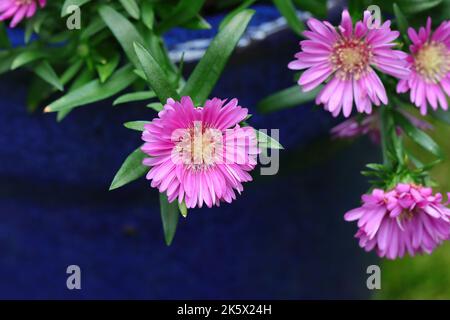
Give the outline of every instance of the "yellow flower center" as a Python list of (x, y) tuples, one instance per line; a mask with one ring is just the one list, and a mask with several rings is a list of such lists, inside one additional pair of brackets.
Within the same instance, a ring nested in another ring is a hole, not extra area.
[(369, 67), (372, 54), (370, 46), (365, 43), (364, 41), (356, 39), (342, 39), (335, 43), (335, 44), (330, 58), (336, 72), (336, 75), (342, 79), (347, 80), (352, 78), (359, 79), (363, 73), (367, 71)]
[(443, 43), (430, 42), (425, 44), (414, 56), (414, 65), (416, 72), (420, 74), (427, 81), (436, 83), (440, 81), (450, 70), (450, 55), (448, 50)]
[(175, 151), (181, 161), (187, 166), (195, 170), (201, 170), (212, 166), (217, 163), (222, 153), (223, 140), (221, 131), (213, 128), (209, 128), (203, 125), (201, 121), (195, 121), (193, 127), (181, 130), (181, 132), (177, 134), (175, 145)]

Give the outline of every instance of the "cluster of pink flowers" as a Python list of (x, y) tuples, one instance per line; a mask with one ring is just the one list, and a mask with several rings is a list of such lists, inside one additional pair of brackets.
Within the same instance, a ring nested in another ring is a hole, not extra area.
[(407, 31), (412, 42), (409, 55), (399, 50), (392, 50), (400, 32), (391, 30), (389, 20), (378, 26), (369, 27), (370, 13), (365, 11), (363, 21), (357, 21), (354, 28), (348, 10), (343, 10), (341, 23), (337, 30), (328, 22), (310, 18), (307, 23), (310, 30), (303, 32), (307, 40), (300, 41), (301, 51), (295, 55), (296, 60), (289, 63), (288, 68), (295, 70), (306, 70), (297, 81), (304, 93), (326, 83), (316, 98), (316, 104), (323, 104), (325, 109), (336, 116), (342, 112), (345, 117), (350, 117), (354, 103), (358, 112), (371, 114), (373, 103), (377, 106), (388, 103), (388, 98), (383, 84), (374, 69), (399, 79), (397, 90), (400, 93), (410, 91), (411, 102), (421, 109), (422, 114), (427, 114), (427, 101), (435, 111), (439, 104), (443, 109), (447, 109), (446, 95), (450, 95), (450, 21), (445, 21), (432, 34), (431, 27), (431, 18), (428, 19), (426, 28), (421, 28), (418, 34), (411, 28)]
[(401, 183), (388, 192), (378, 189), (373, 190), (371, 194), (363, 195), (362, 199), (363, 205), (346, 213), (345, 220), (350, 221), (358, 221), (358, 230), (355, 237), (359, 239), (359, 245), (367, 251), (375, 250), (379, 256), (391, 259), (402, 257), (407, 253), (411, 256), (423, 253), (430, 253), (439, 245), (450, 237), (450, 211), (442, 201), (441, 193), (434, 194), (431, 188)]
[(392, 41), (399, 37), (399, 32), (390, 30), (390, 21), (386, 21), (382, 26), (368, 29), (370, 13), (366, 10), (363, 21), (358, 21), (354, 29), (348, 10), (343, 10), (341, 23), (337, 31), (329, 22), (321, 22), (313, 18), (308, 20), (307, 24), (310, 30), (304, 32), (304, 36), (309, 39), (300, 42), (302, 51), (295, 55), (296, 60), (288, 64), (289, 69), (298, 70), (307, 69), (300, 78), (298, 82), (304, 92), (309, 91), (317, 87), (322, 83), (328, 81), (316, 98), (316, 104), (324, 103), (324, 108), (336, 116), (342, 112), (345, 117), (349, 117), (352, 111), (354, 101), (358, 112), (371, 114), (373, 105), (388, 104), (388, 98), (384, 87), (374, 68), (398, 78), (406, 78), (409, 74), (406, 59), (407, 55), (401, 51), (391, 49), (396, 44)]
[(19, 24), (24, 18), (28, 18), (32, 17), (36, 13), (38, 6), (42, 8), (46, 5), (46, 0), (0, 0), (0, 21), (11, 19), (10, 27), (13, 28)]
[(141, 150), (151, 157), (144, 160), (143, 164), (151, 167), (146, 179), (153, 180), (150, 185), (166, 193), (170, 202), (176, 199), (180, 202), (185, 201), (187, 208), (202, 207), (204, 202), (208, 207), (219, 205), (221, 201), (230, 202), (236, 198), (235, 191), (239, 193), (244, 189), (242, 183), (253, 180), (248, 172), (254, 169), (258, 152), (256, 132), (252, 127), (240, 127), (239, 123), (247, 117), (248, 110), (239, 106), (237, 100), (233, 99), (228, 102), (215, 98), (211, 100), (207, 100), (204, 106), (196, 108), (189, 97), (183, 97), (180, 102), (168, 99), (164, 108), (152, 122), (146, 125), (142, 137), (145, 142)]
[(400, 80), (397, 87), (397, 92), (402, 93), (410, 91), (410, 99), (420, 110), (423, 115), (427, 115), (427, 107), (428, 102), (435, 111), (439, 104), (443, 110), (448, 110), (447, 96), (450, 96), (450, 21), (444, 21), (433, 33), (431, 30), (431, 18), (428, 18), (426, 27), (421, 27), (418, 33), (412, 28), (408, 28), (408, 34), (412, 42), (410, 48), (411, 54), (408, 56), (407, 61), (411, 72), (408, 78)]

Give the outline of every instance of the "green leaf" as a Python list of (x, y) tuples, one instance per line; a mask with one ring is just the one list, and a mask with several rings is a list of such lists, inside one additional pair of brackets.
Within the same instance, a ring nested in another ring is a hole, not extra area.
[(179, 212), (178, 203), (176, 200), (169, 204), (166, 194), (160, 193), (160, 205), (161, 215), (166, 245), (170, 246), (173, 240), (176, 230), (179, 218)]
[(186, 218), (188, 213), (188, 211), (186, 205), (184, 201), (180, 202), (182, 203), (178, 203), (178, 207), (181, 214), (184, 218)]
[(398, 29), (402, 35), (406, 38), (407, 38), (407, 31), (409, 24), (405, 16), (397, 4), (398, 3), (394, 3), (393, 5), (393, 9), (396, 19), (396, 21)]
[(101, 17), (111, 31), (122, 47), (130, 61), (137, 67), (140, 65), (135, 54), (133, 46), (133, 42), (144, 43), (143, 38), (131, 22), (127, 20), (124, 16), (111, 7), (106, 5), (102, 5), (99, 9), (99, 13)]
[(35, 50), (27, 50), (17, 55), (13, 61), (11, 66), (11, 70), (14, 70), (22, 66), (27, 64), (44, 58), (47, 57), (47, 54), (41, 51)]
[(69, 93), (50, 104), (44, 111), (47, 112), (51, 112), (74, 108), (98, 101), (108, 98), (118, 93), (126, 88), (134, 82), (137, 78), (133, 71), (133, 67), (130, 65), (126, 65), (114, 73), (109, 80), (101, 84), (99, 80), (92, 81)]
[(100, 80), (100, 82), (104, 83), (113, 73), (116, 69), (119, 64), (120, 60), (120, 54), (115, 54), (104, 64), (100, 64), (96, 65), (96, 67)]
[(416, 14), (421, 12), (426, 11), (439, 5), (442, 1), (443, 0), (426, 0), (428, 1), (418, 0), (414, 1), (408, 0), (400, 0), (402, 1), (397, 1), (400, 6), (405, 14)]
[(273, 0), (274, 3), (277, 8), (282, 15), (283, 15), (291, 29), (298, 34), (302, 34), (301, 33), (304, 29), (304, 24), (299, 19), (297, 15), (295, 7), (292, 1), (293, 0)]
[(124, 126), (129, 129), (137, 131), (144, 131), (144, 127), (145, 125), (151, 123), (148, 121), (132, 121), (124, 123)]
[(26, 103), (27, 107), (27, 111), (31, 113), (35, 111), (39, 106), (42, 101), (50, 96), (50, 94), (54, 91), (54, 87), (50, 86), (46, 81), (42, 81), (41, 77), (32, 77), (29, 85), (27, 89), (27, 98)]
[(43, 61), (36, 66), (33, 71), (41, 78), (59, 90), (62, 91), (64, 90), (64, 87), (59, 78), (52, 67), (51, 66), (48, 61)]
[(152, 109), (158, 112), (162, 110), (163, 109), (163, 105), (161, 103), (155, 102), (156, 103), (151, 103), (147, 105), (147, 107)]
[(116, 174), (110, 186), (109, 190), (113, 190), (121, 187), (139, 178), (144, 175), (149, 171), (149, 167), (143, 165), (142, 163), (145, 158), (148, 157), (140, 148), (136, 148), (125, 160)]
[(153, 91), (140, 91), (142, 92), (137, 92), (125, 94), (116, 99), (113, 103), (114, 107), (116, 105), (132, 102), (147, 100), (148, 100), (157, 96), (156, 95)]
[(258, 147), (262, 149), (284, 149), (282, 145), (276, 140), (266, 134), (266, 133), (256, 130), (256, 133), (258, 141)]
[(8, 35), (6, 31), (6, 26), (5, 28), (4, 22), (0, 22), (0, 48), (10, 48), (11, 46)]
[(219, 26), (219, 31), (221, 31), (224, 27), (224, 26), (228, 24), (230, 20), (232, 20), (236, 15), (244, 10), (257, 1), (255, 0), (246, 0), (240, 5), (224, 17)]
[(97, 16), (91, 21), (87, 27), (83, 28), (82, 32), (81, 30), (80, 40), (85, 41), (105, 28), (106, 28), (106, 24), (105, 23), (101, 18)]
[(77, 60), (77, 61), (70, 65), (70, 66), (61, 76), (61, 81), (64, 85), (66, 84), (75, 77), (75, 76), (80, 70), (83, 64), (83, 61), (81, 60)]
[(16, 57), (18, 53), (14, 51), (10, 50), (0, 50), (0, 74), (10, 71), (11, 69), (12, 64)]
[(196, 105), (203, 104), (208, 97), (218, 80), (227, 62), (240, 38), (244, 32), (254, 13), (254, 10), (244, 10), (236, 15), (230, 20), (211, 42), (203, 57), (197, 65), (188, 80), (182, 91), (182, 96), (190, 96)]
[(147, 81), (147, 79), (145, 73), (140, 69), (135, 69), (134, 72), (137, 76), (143, 80)]
[(178, 26), (188, 22), (197, 15), (203, 6), (205, 0), (181, 0), (178, 4), (173, 10), (171, 14), (163, 19), (157, 28), (157, 33), (161, 34), (167, 31), (176, 26)]
[(325, 18), (327, 15), (328, 10), (327, 7), (327, 0), (316, 0), (312, 1), (298, 0), (294, 0), (295, 5), (304, 11), (307, 11), (311, 13), (315, 16), (321, 18)]
[(48, 14), (50, 14), (46, 11), (39, 11), (33, 18), (33, 31), (39, 35), (42, 25), (47, 18), (48, 20)]
[(161, 103), (165, 103), (168, 98), (172, 98), (176, 100), (181, 100), (178, 94), (169, 81), (166, 77), (164, 72), (160, 66), (149, 52), (143, 45), (139, 43), (134, 44), (136, 54), (143, 70), (150, 85), (150, 86), (156, 94), (159, 99)]
[[(69, 93), (83, 86), (94, 79), (94, 73), (90, 69), (86, 68), (81, 71), (81, 72), (75, 79), (72, 83), (68, 92)], [(69, 109), (63, 109), (57, 112), (57, 121), (59, 122), (63, 120), (72, 110), (72, 108), (67, 108)]]
[(120, 2), (125, 9), (129, 15), (135, 19), (139, 19), (140, 15), (140, 10), (135, 0), (120, 0)]
[(33, 34), (34, 28), (33, 24), (33, 20), (27, 20), (26, 22), (25, 29), (24, 40), (26, 44), (28, 44)]
[(68, 11), (69, 7), (74, 6), (80, 7), (86, 3), (92, 1), (90, 0), (65, 0), (61, 12), (61, 17), (64, 17), (70, 14), (71, 12)]
[(153, 30), (154, 23), (155, 19), (154, 8), (153, 10), (153, 5), (152, 3), (148, 1), (144, 1), (144, 3), (142, 5), (141, 15), (142, 17), (142, 21), (146, 27), (150, 30)]
[(203, 18), (199, 15), (196, 16), (189, 21), (183, 24), (182, 27), (189, 29), (198, 30), (211, 29), (211, 25)]
[(402, 129), (411, 139), (422, 147), (426, 150), (438, 157), (443, 158), (443, 153), (441, 149), (433, 139), (427, 134), (415, 126), (402, 114), (398, 112), (395, 112), (394, 117), (395, 123), (402, 128)]
[(436, 119), (440, 120), (440, 121), (449, 125), (450, 125), (450, 111), (448, 111), (441, 109), (437, 109), (437, 110), (430, 113), (431, 116)]
[(301, 88), (297, 84), (295, 86), (285, 89), (269, 96), (265, 98), (258, 103), (258, 110), (263, 113), (267, 113), (277, 111), (288, 108), (295, 107), (308, 102), (313, 101), (322, 88), (321, 86), (311, 91), (307, 92), (302, 92)]

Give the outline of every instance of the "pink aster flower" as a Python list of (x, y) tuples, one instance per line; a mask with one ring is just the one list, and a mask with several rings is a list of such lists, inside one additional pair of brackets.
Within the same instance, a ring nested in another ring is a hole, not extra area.
[(431, 30), (431, 18), (428, 18), (426, 27), (421, 27), (418, 33), (412, 28), (408, 28), (408, 34), (412, 42), (410, 49), (411, 55), (408, 56), (407, 61), (411, 70), (411, 75), (406, 79), (400, 80), (397, 86), (397, 92), (402, 93), (410, 91), (410, 99), (420, 110), (424, 116), (427, 112), (428, 102), (435, 111), (439, 104), (442, 109), (447, 110), (448, 106), (447, 98), (450, 94), (450, 21), (444, 21), (433, 33)]
[[(377, 112), (366, 116), (358, 115), (347, 119), (331, 129), (330, 132), (333, 139), (353, 139), (367, 134), (373, 143), (379, 144), (381, 140), (381, 134), (379, 129), (380, 125), (380, 120), (379, 113)], [(416, 127), (422, 130), (432, 130), (433, 126), (424, 120), (417, 118), (408, 112), (401, 110), (399, 111)], [(397, 129), (397, 134), (401, 136), (402, 131), (399, 126)]]
[(10, 25), (11, 28), (13, 28), (18, 24), (25, 18), (29, 18), (33, 16), (36, 12), (38, 5), (42, 8), (46, 5), (46, 0), (0, 0), (0, 21), (3, 21), (12, 18)]
[(151, 157), (143, 160), (144, 165), (152, 167), (147, 175), (147, 179), (152, 181), (151, 186), (157, 188), (162, 192), (166, 192), (170, 203), (177, 198), (180, 203), (184, 200), (188, 208), (201, 207), (204, 203), (209, 207), (219, 205), (221, 201), (230, 202), (236, 198), (235, 191), (239, 193), (244, 189), (242, 183), (253, 180), (248, 171), (253, 170), (256, 164), (257, 146), (257, 137), (254, 129), (250, 127), (240, 127), (239, 123), (247, 117), (248, 110), (239, 106), (236, 98), (228, 102), (216, 98), (206, 101), (204, 107), (195, 108), (192, 101), (189, 97), (183, 97), (180, 102), (168, 99), (164, 108), (152, 122), (146, 125), (142, 137), (145, 143), (141, 149)]
[(357, 116), (352, 117), (347, 119), (331, 129), (330, 133), (331, 133), (333, 139), (350, 139), (359, 137), (368, 134), (371, 140), (376, 143), (379, 143), (380, 139), (380, 133), (378, 125), (379, 119), (378, 114), (372, 114), (361, 119)]
[(348, 221), (358, 220), (358, 230), (355, 237), (359, 239), (359, 245), (367, 251), (375, 249), (378, 255), (390, 259), (402, 257), (408, 252), (411, 257), (418, 253), (430, 253), (439, 245), (450, 238), (450, 211), (442, 202), (442, 195), (438, 193), (434, 195), (432, 189), (411, 184), (398, 184), (395, 188), (387, 192), (379, 189), (373, 190), (371, 194), (361, 196), (363, 205), (346, 213), (344, 218)]
[(369, 28), (370, 15), (368, 11), (364, 12), (364, 20), (357, 22), (354, 29), (348, 10), (343, 10), (341, 23), (337, 31), (329, 22), (322, 22), (312, 18), (308, 20), (307, 24), (310, 30), (304, 32), (304, 36), (309, 39), (300, 42), (301, 51), (295, 55), (296, 60), (289, 63), (288, 68), (295, 70), (307, 69), (302, 75), (298, 82), (304, 92), (311, 91), (322, 83), (326, 83), (316, 98), (316, 104), (323, 103), (326, 110), (336, 116), (342, 111), (345, 117), (350, 116), (354, 101), (358, 112), (371, 114), (372, 105), (387, 104), (388, 100), (384, 86), (373, 68), (398, 78), (404, 78), (409, 74), (405, 59), (407, 55), (400, 51), (391, 49), (396, 44), (392, 42), (399, 36), (399, 31), (390, 31), (390, 21), (386, 21), (382, 26)]

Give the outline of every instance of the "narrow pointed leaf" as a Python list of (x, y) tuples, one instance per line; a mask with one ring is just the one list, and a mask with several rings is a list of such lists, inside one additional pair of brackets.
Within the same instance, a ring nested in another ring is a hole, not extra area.
[(298, 18), (295, 7), (292, 1), (293, 0), (273, 0), (274, 3), (277, 8), (282, 15), (283, 15), (291, 29), (298, 34), (302, 34), (301, 33), (304, 29), (304, 25), (302, 21)]
[(153, 6), (153, 4), (148, 1), (144, 1), (144, 3), (142, 5), (141, 15), (142, 17), (142, 21), (146, 27), (150, 30), (153, 30), (154, 25), (155, 17)]
[(151, 103), (147, 105), (147, 107), (152, 109), (158, 112), (162, 110), (163, 109), (163, 105), (160, 103), (158, 102), (154, 102), (156, 103)]
[(224, 17), (219, 26), (219, 31), (223, 29), (229, 22), (231, 20), (239, 13), (251, 6), (252, 4), (256, 2), (256, 0), (246, 0), (240, 5)]
[(177, 6), (173, 10), (171, 14), (162, 21), (159, 25), (157, 29), (157, 33), (161, 34), (167, 31), (176, 26), (178, 26), (188, 22), (193, 18), (196, 17), (199, 12), (203, 6), (205, 0), (181, 0)]
[(182, 216), (185, 218), (187, 217), (188, 211), (185, 203), (184, 201), (180, 203), (178, 203), (179, 210)]
[(122, 5), (125, 9), (129, 15), (135, 19), (139, 19), (140, 15), (140, 10), (135, 0), (120, 0), (120, 1)]
[(319, 87), (309, 92), (302, 92), (301, 88), (297, 85), (278, 92), (267, 97), (260, 101), (258, 105), (258, 110), (263, 113), (267, 113), (277, 111), (288, 108), (295, 107), (308, 102), (313, 101), (321, 89), (323, 87)]
[(11, 67), (11, 71), (18, 68), (31, 62), (33, 62), (44, 58), (48, 55), (45, 53), (40, 51), (36, 51), (32, 50), (34, 51), (25, 51), (17, 55), (12, 63)]
[(134, 43), (135, 51), (141, 66), (152, 90), (155, 92), (161, 103), (165, 103), (168, 98), (172, 98), (179, 101), (180, 97), (169, 81), (166, 77), (164, 72), (160, 66), (154, 58), (150, 53), (143, 45), (139, 43)]
[(136, 66), (140, 66), (136, 56), (134, 52), (133, 43), (136, 42), (140, 43), (144, 43), (143, 38), (134, 26), (128, 19), (111, 7), (106, 5), (102, 5), (99, 9), (100, 16), (106, 24), (122, 47), (130, 61)]
[(269, 136), (267, 134), (257, 130), (256, 131), (258, 143), (258, 147), (262, 149), (284, 149), (282, 145), (276, 140)]
[(148, 121), (132, 121), (124, 123), (124, 126), (129, 129), (139, 131), (144, 131), (144, 128), (145, 124), (151, 123)]
[(117, 105), (131, 102), (144, 101), (156, 97), (156, 94), (152, 91), (143, 91), (139, 92), (136, 92), (125, 94), (116, 99), (113, 103), (113, 105)]
[(164, 193), (160, 193), (160, 205), (162, 222), (166, 245), (170, 246), (172, 242), (175, 235), (178, 222), (180, 214), (179, 213), (178, 203), (176, 200), (169, 204), (167, 197)]
[(447, 124), (450, 125), (450, 111), (445, 110), (441, 109), (437, 109), (436, 111), (432, 111), (431, 114), (432, 117), (441, 121), (442, 122)]
[(208, 97), (218, 80), (227, 62), (239, 40), (244, 32), (254, 13), (254, 10), (244, 10), (232, 18), (224, 27), (213, 40), (202, 58), (192, 73), (182, 91), (182, 96), (186, 95), (191, 96), (196, 106), (202, 104)]
[(50, 112), (58, 111), (66, 109), (70, 109), (81, 106), (108, 98), (120, 92), (132, 84), (137, 78), (133, 71), (132, 65), (126, 65), (114, 73), (109, 80), (101, 84), (99, 80), (94, 80), (70, 92), (64, 96), (50, 104), (45, 111)]
[(54, 70), (48, 62), (49, 61), (43, 61), (36, 66), (33, 71), (41, 78), (53, 86), (57, 89), (61, 91), (64, 89), (63, 85)]
[(0, 49), (9, 48), (11, 47), (11, 44), (8, 35), (6, 31), (6, 26), (5, 28), (4, 22), (0, 22)]
[(143, 165), (142, 162), (148, 156), (138, 148), (130, 154), (126, 159), (116, 174), (110, 186), (109, 190), (113, 190), (121, 187), (139, 178), (148, 172), (149, 167)]
[(116, 69), (119, 64), (120, 60), (120, 56), (119, 54), (115, 54), (104, 64), (100, 64), (96, 66), (97, 71), (100, 79), (100, 82), (105, 82), (113, 73)]
[(211, 29), (211, 25), (203, 18), (199, 15), (198, 15), (187, 22), (182, 25), (184, 28), (196, 30), (200, 30)]
[(409, 24), (405, 16), (397, 4), (398, 3), (394, 3), (393, 5), (393, 9), (396, 19), (396, 21), (398, 29), (400, 32), (404, 37), (404, 38), (408, 38), (407, 35), (407, 31)]
[(405, 116), (398, 112), (395, 112), (394, 117), (396, 124), (401, 127), (404, 132), (415, 142), (428, 151), (438, 157), (443, 157), (443, 153), (441, 149), (437, 143), (427, 134), (412, 124)]

